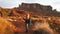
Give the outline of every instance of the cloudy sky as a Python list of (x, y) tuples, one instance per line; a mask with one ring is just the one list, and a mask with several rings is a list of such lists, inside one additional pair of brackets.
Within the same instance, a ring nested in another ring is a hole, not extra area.
[(23, 2), (26, 3), (38, 3), (44, 5), (50, 5), (54, 8), (52, 9), (58, 9), (56, 10), (60, 11), (60, 0), (0, 0), (0, 7), (9, 8), (16, 7)]

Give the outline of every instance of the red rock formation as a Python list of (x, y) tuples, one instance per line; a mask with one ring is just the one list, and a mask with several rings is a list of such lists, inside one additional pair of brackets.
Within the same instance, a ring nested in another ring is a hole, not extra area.
[[(24, 18), (25, 19), (27, 18), (25, 17), (29, 14), (31, 18), (31, 23), (32, 23), (29, 28), (28, 30), (30, 31), (26, 34), (30, 34), (33, 32), (33, 34), (37, 34), (35, 33), (41, 34), (39, 33), (44, 32), (46, 34), (48, 32), (49, 33), (50, 31), (50, 34), (52, 33), (53, 34), (58, 33), (56, 32), (60, 33), (59, 27), (60, 28), (59, 26), (60, 24), (58, 24), (60, 21), (59, 20), (60, 18), (58, 17), (60, 14), (60, 12), (55, 12), (53, 11), (51, 6), (46, 6), (35, 3), (33, 4), (25, 3), (21, 3), (23, 4), (19, 5), (19, 7), (14, 8), (10, 9), (11, 11), (9, 14), (9, 18), (5, 18), (9, 20), (8, 21), (12, 23), (11, 25), (15, 25), (13, 27), (15, 32), (19, 32), (17, 33), (21, 34), (22, 31), (22, 33), (23, 34), (23, 32), (25, 34), (24, 31), (25, 33), (26, 27)], [(59, 15), (58, 16), (58, 14), (59, 14)], [(56, 16), (57, 16), (57, 17), (56, 18)], [(42, 29), (41, 30), (41, 28), (42, 28)], [(43, 30), (43, 31), (42, 32), (42, 30)]]

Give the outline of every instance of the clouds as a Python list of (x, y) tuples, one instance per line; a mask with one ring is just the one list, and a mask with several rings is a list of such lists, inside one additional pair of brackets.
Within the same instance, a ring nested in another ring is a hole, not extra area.
[(50, 5), (55, 9), (60, 10), (60, 6), (59, 8), (60, 4), (60, 0), (0, 0), (0, 6), (5, 7), (11, 7), (9, 8), (13, 7), (17, 6), (16, 7), (23, 2), (26, 3), (39, 3), (45, 5)]
[(18, 2), (15, 0), (0, 0), (0, 6), (5, 7), (10, 7), (17, 6)]

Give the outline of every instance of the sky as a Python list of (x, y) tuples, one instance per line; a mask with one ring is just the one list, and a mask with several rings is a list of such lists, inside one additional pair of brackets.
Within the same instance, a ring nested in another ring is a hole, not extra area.
[(55, 10), (60, 11), (60, 0), (0, 0), (0, 7), (8, 8), (19, 7), (17, 6), (23, 2), (26, 3), (38, 3), (44, 5), (50, 5), (54, 8), (52, 9), (57, 9)]

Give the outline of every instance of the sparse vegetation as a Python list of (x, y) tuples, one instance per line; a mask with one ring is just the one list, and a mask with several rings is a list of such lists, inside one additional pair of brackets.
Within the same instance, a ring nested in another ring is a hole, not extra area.
[(0, 8), (1, 9), (0, 12), (1, 12), (3, 17), (8, 16), (10, 14), (11, 10), (9, 9)]
[(9, 22), (0, 17), (0, 34), (13, 34), (14, 32), (13, 28), (9, 25)]

